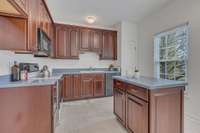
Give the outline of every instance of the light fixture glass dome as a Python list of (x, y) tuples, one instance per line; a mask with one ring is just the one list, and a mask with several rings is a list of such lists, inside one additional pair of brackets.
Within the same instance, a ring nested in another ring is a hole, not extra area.
[(92, 16), (87, 16), (86, 21), (88, 22), (86, 23), (92, 24), (96, 21), (96, 17)]

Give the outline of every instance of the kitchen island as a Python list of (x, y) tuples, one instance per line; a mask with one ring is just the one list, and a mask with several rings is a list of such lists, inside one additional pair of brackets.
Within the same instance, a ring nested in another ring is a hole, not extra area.
[(160, 79), (146, 77), (134, 78), (129, 78), (125, 76), (113, 76), (114, 82), (114, 112), (118, 119), (125, 127), (130, 133), (183, 133), (184, 109), (184, 99), (183, 101), (184, 94), (184, 90), (187, 83), (182, 81), (175, 81)]

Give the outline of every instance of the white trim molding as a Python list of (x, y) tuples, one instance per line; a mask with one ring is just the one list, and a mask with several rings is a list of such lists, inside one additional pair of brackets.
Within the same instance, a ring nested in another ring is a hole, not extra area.
[(185, 122), (184, 129), (184, 133), (199, 133), (200, 131), (200, 116), (196, 116), (188, 113), (185, 113), (185, 120), (184, 124)]
[(185, 118), (197, 124), (199, 124), (200, 127), (200, 117), (196, 115), (192, 115), (188, 113), (185, 113)]

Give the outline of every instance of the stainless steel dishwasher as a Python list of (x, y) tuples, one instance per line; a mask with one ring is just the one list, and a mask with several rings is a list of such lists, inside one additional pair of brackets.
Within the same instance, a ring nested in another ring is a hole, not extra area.
[(106, 79), (105, 83), (106, 81), (105, 88), (105, 96), (113, 96), (113, 81), (112, 77), (114, 76), (118, 76), (122, 74), (119, 72), (115, 72), (113, 73), (106, 73)]

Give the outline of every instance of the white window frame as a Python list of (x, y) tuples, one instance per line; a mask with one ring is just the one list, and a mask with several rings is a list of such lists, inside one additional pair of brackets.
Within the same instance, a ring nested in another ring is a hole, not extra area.
[[(175, 32), (176, 31), (180, 29), (185, 28), (186, 32), (187, 35), (185, 36), (187, 37), (186, 40), (186, 45), (187, 55), (186, 59), (180, 61), (185, 61), (186, 63), (185, 77), (185, 81), (189, 80), (187, 79), (188, 77), (188, 64), (189, 48), (189, 23), (186, 23), (166, 31), (156, 34), (154, 38), (154, 76), (159, 79), (160, 79), (160, 61), (161, 63), (160, 58), (160, 38), (164, 36), (166, 36), (170, 34)], [(178, 61), (177, 59), (176, 61)]]

